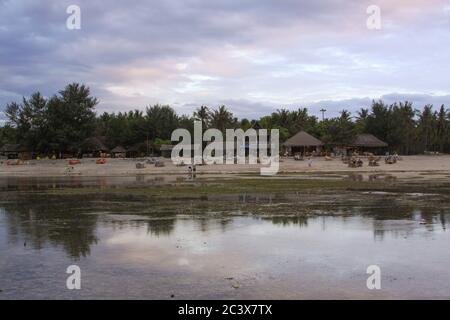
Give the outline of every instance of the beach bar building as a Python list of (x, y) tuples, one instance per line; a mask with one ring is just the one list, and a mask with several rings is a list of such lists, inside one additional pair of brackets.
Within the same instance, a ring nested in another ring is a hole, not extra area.
[(324, 143), (318, 139), (304, 131), (300, 131), (282, 144), (284, 154), (286, 153), (290, 155), (294, 155), (300, 153), (304, 155), (307, 153), (320, 153)]
[(106, 153), (108, 149), (105, 145), (100, 137), (90, 137), (92, 138), (87, 138), (82, 144), (81, 148), (85, 157), (106, 157)]
[(353, 142), (350, 147), (354, 150), (360, 153), (368, 153), (379, 154), (386, 150), (388, 146), (388, 144), (371, 134), (358, 134)]
[(0, 150), (1, 155), (5, 156), (8, 159), (16, 159), (27, 160), (31, 159), (31, 153), (27, 151), (24, 147), (19, 144), (5, 144)]
[(127, 150), (121, 146), (117, 146), (111, 150), (111, 156), (114, 158), (126, 158), (126, 154)]

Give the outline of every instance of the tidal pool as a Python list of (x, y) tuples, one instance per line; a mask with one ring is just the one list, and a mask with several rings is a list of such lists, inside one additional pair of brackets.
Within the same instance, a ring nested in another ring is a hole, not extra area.
[[(0, 205), (0, 299), (279, 299), (392, 299), (450, 299), (450, 237), (447, 227), (450, 217), (449, 202), (423, 201), (423, 195), (402, 195), (366, 192), (328, 196), (254, 194), (214, 196), (201, 200), (138, 201), (134, 199), (96, 195), (54, 197), (36, 194), (36, 190), (51, 187), (51, 181), (27, 182), (26, 187), (10, 181), (3, 190)], [(375, 264), (381, 268), (381, 290), (368, 290), (366, 268)], [(81, 268), (81, 290), (66, 289), (67, 269), (72, 264)], [(297, 197), (311, 199), (315, 206), (309, 207)], [(71, 183), (63, 182), (57, 188), (64, 188)], [(89, 180), (88, 186), (97, 185)]]

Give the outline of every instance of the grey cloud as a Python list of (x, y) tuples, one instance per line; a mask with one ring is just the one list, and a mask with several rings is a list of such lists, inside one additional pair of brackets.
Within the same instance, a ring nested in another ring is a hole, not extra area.
[[(388, 92), (420, 92), (424, 94), (413, 96), (407, 94), (397, 96), (414, 98), (420, 104), (446, 102), (450, 75), (448, 63), (450, 56), (449, 15), (439, 8), (441, 1), (416, 1), (423, 14), (413, 21), (398, 16), (399, 6), (382, 0), (383, 13), (396, 24), (374, 33), (365, 29), (366, 8), (370, 1), (238, 0), (208, 1), (204, 0), (126, 1), (77, 1), (82, 10), (82, 30), (69, 32), (65, 27), (66, 9), (73, 1), (0, 0), (0, 105), (37, 90), (48, 96), (54, 93), (68, 83), (74, 81), (86, 83), (102, 102), (98, 109), (115, 111), (135, 108), (159, 102), (174, 104), (179, 111), (188, 112), (195, 104), (205, 102), (214, 106), (223, 103), (230, 106), (236, 115), (250, 118), (269, 113), (279, 106), (296, 107), (299, 101), (320, 101), (308, 104), (315, 110), (321, 105), (327, 105), (330, 115), (344, 108), (355, 110), (370, 103), (371, 98), (351, 98), (356, 97), (383, 97), (390, 101), (398, 97)], [(212, 82), (189, 79), (194, 73), (218, 78)], [(187, 62), (187, 70), (178, 70), (174, 64)], [(441, 96), (430, 93), (439, 92)]]

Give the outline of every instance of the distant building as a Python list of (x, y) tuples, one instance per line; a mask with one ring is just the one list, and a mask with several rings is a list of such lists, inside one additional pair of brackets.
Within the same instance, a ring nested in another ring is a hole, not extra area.
[(350, 149), (352, 149), (361, 153), (367, 152), (375, 154), (384, 152), (388, 146), (388, 144), (371, 134), (358, 134), (352, 144), (350, 145)]
[(19, 144), (6, 144), (0, 149), (0, 153), (8, 159), (16, 159), (27, 160), (31, 159), (31, 153), (27, 151), (25, 147), (24, 147)]
[(113, 158), (126, 158), (126, 149), (121, 146), (116, 146), (116, 147), (112, 149), (110, 153)]
[(289, 155), (293, 155), (297, 153), (302, 153), (302, 154), (315, 152), (319, 154), (324, 144), (324, 143), (318, 139), (304, 131), (300, 131), (282, 144), (283, 150), (283, 154), (287, 152)]
[(82, 152), (88, 157), (106, 157), (106, 153), (108, 152), (108, 149), (105, 145), (100, 137), (92, 137), (84, 140), (81, 146)]

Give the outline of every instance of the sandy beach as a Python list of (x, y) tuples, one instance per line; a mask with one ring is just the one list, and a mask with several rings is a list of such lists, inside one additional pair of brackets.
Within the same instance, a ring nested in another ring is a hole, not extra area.
[[(70, 166), (68, 160), (31, 160), (19, 165), (9, 165), (4, 160), (0, 166), (0, 177), (56, 177), (77, 175), (89, 177), (106, 176), (116, 177), (125, 176), (132, 176), (140, 174), (149, 175), (179, 175), (188, 173), (187, 166), (179, 167), (173, 164), (170, 159), (161, 159), (164, 163), (165, 167), (156, 167), (152, 164), (147, 164), (141, 169), (136, 169), (136, 163), (143, 163), (146, 159), (107, 159), (106, 164), (96, 164), (96, 158), (81, 159), (81, 164)], [(351, 173), (370, 174), (389, 174), (399, 178), (444, 179), (450, 178), (450, 155), (428, 156), (422, 155), (420, 156), (404, 156), (395, 164), (386, 164), (382, 160), (379, 167), (370, 167), (366, 158), (363, 167), (357, 168), (350, 168), (339, 159), (328, 161), (320, 157), (314, 158), (310, 168), (307, 161), (296, 161), (291, 158), (281, 158), (278, 175), (319, 175)], [(197, 175), (220, 175), (259, 174), (261, 165), (236, 164), (234, 165), (211, 165), (197, 166)]]

